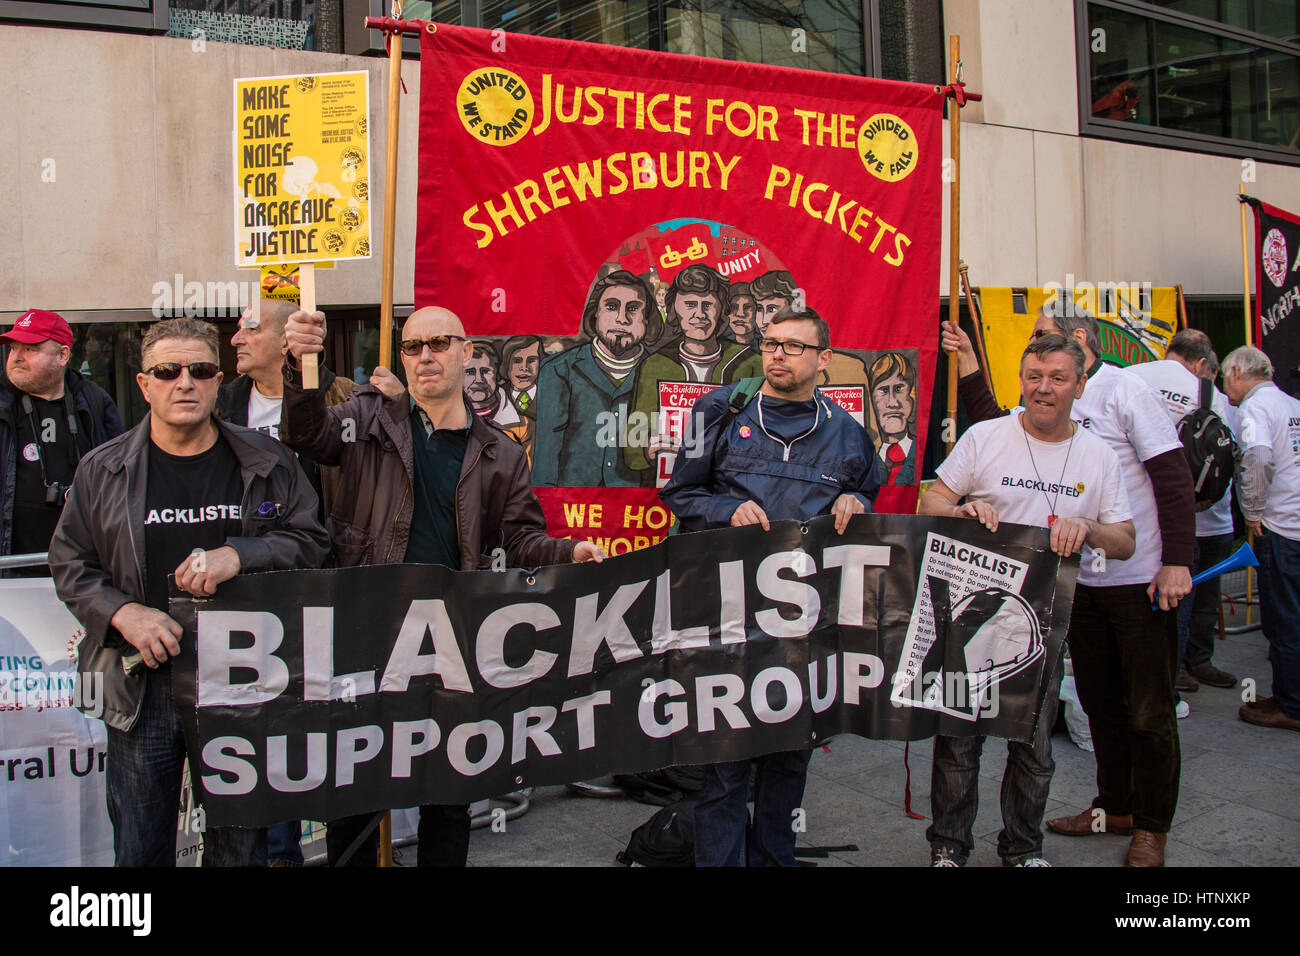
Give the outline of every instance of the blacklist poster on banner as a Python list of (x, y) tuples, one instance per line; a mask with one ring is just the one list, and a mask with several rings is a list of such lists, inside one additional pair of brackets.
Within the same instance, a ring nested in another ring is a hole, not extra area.
[(209, 825), (258, 826), (289, 819), (328, 819), (398, 806), (467, 802), (528, 787), (664, 767), (744, 759), (758, 754), (811, 747), (837, 734), (910, 740), (942, 734), (985, 734), (1026, 741), (1033, 735), (1048, 680), (1057, 679), (1078, 564), (1052, 554), (1046, 530), (1004, 524), (993, 534), (971, 519), (856, 515), (841, 536), (830, 517), (673, 536), (660, 545), (595, 565), (465, 573), (434, 566), (391, 565), (239, 576), (203, 601), (173, 590), (170, 612), (186, 631), (173, 666), (173, 691)]
[[(600, 504), (615, 488), (655, 489), (665, 474), (656, 443), (664, 432), (649, 420), (659, 410), (663, 383), (719, 386), (764, 373), (757, 342), (781, 309), (813, 309), (829, 322), (832, 358), (816, 384), (859, 389), (864, 397), (859, 414), (877, 446), (888, 482), (876, 501), (878, 511), (915, 512), (918, 452), (923, 446), (937, 354), (943, 90), (937, 87), (439, 25), (423, 32), (414, 305), (450, 307), (472, 332), (495, 386), (476, 381), (473, 404), (529, 447), (535, 487), (580, 490), (566, 497)], [(522, 351), (538, 363), (533, 372), (511, 364)], [(618, 443), (604, 443), (616, 418)]]
[(1256, 215), (1257, 274), (1256, 279), (1256, 342), (1273, 363), (1275, 383), (1294, 397), (1300, 398), (1300, 216), (1257, 200), (1250, 200)]
[(369, 194), (368, 72), (348, 72), (236, 79), (234, 83), (234, 188), (236, 265), (247, 267), (370, 257), (371, 233)]

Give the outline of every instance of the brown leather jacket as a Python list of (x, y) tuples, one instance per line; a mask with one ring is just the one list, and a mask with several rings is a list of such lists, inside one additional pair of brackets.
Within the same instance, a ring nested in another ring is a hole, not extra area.
[[(404, 559), (414, 508), (412, 492), (414, 469), (410, 427), (411, 401), (406, 391), (390, 399), (370, 385), (358, 385), (349, 401), (327, 407), (322, 390), (303, 391), (299, 372), (286, 366), (280, 437), (287, 446), (323, 465), (339, 466), (339, 487), (326, 523), (340, 566), (400, 563)], [(547, 536), (544, 515), (532, 488), (524, 449), (498, 429), (470, 413), (470, 433), (456, 493), (455, 509), (462, 570), (489, 568), (496, 548), (503, 548), (509, 567), (530, 568), (570, 561), (577, 542)]]

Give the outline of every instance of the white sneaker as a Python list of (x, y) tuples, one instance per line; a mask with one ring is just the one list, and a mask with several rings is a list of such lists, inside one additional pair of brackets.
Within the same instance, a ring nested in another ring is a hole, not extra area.
[(1186, 700), (1179, 700), (1176, 705), (1176, 709), (1175, 710), (1177, 719), (1183, 719), (1189, 716), (1190, 712), (1190, 706)]
[(1045, 859), (1040, 857), (1034, 857), (1023, 860), (1015, 865), (1017, 867), (1052, 867), (1051, 863)]

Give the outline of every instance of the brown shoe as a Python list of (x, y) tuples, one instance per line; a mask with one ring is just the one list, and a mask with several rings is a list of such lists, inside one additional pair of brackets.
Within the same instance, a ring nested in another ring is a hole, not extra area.
[(1187, 668), (1185, 673), (1200, 683), (1219, 688), (1234, 688), (1237, 684), (1237, 678), (1233, 675), (1207, 663), (1202, 665)]
[(1121, 835), (1129, 835), (1132, 828), (1132, 815), (1109, 815), (1104, 812), (1088, 809), (1076, 815), (1058, 818), (1048, 821), (1047, 826), (1052, 832), (1069, 836), (1088, 836), (1100, 833), (1111, 833)]
[(1289, 717), (1275, 706), (1271, 709), (1258, 707), (1254, 708), (1244, 706), (1239, 709), (1239, 717), (1246, 722), (1259, 726), (1300, 731), (1300, 720)]
[(1132, 832), (1132, 839), (1125, 860), (1125, 865), (1131, 867), (1164, 867), (1164, 852), (1167, 839), (1167, 834), (1137, 829)]
[(1248, 702), (1243, 705), (1243, 709), (1256, 710), (1267, 712), (1273, 712), (1278, 710), (1275, 700), (1269, 695), (1264, 697), (1259, 697), (1252, 701)]
[(1174, 684), (1175, 690), (1181, 693), (1195, 692), (1199, 690), (1200, 681), (1185, 670), (1183, 670), (1178, 673)]

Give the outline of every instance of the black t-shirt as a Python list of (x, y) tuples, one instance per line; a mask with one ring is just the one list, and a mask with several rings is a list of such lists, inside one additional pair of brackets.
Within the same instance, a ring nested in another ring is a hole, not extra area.
[[(47, 504), (47, 487), (56, 483), (65, 491), (71, 485), (78, 461), (76, 444), (67, 421), (67, 405), (62, 398), (52, 401), (31, 397), (32, 412), (28, 415), (20, 395), (12, 407), (16, 418), (16, 477), (11, 554), (46, 552), (64, 505), (64, 494), (56, 491), (57, 501)], [(19, 575), (48, 575), (48, 565), (16, 569)]]
[(146, 604), (166, 613), (168, 609), (168, 577), (186, 556), (196, 549), (211, 550), (222, 546), (228, 537), (241, 535), (241, 503), (243, 487), (238, 460), (223, 436), (211, 448), (196, 456), (180, 457), (167, 453), (151, 443), (149, 453), (145, 523), (146, 573)]

